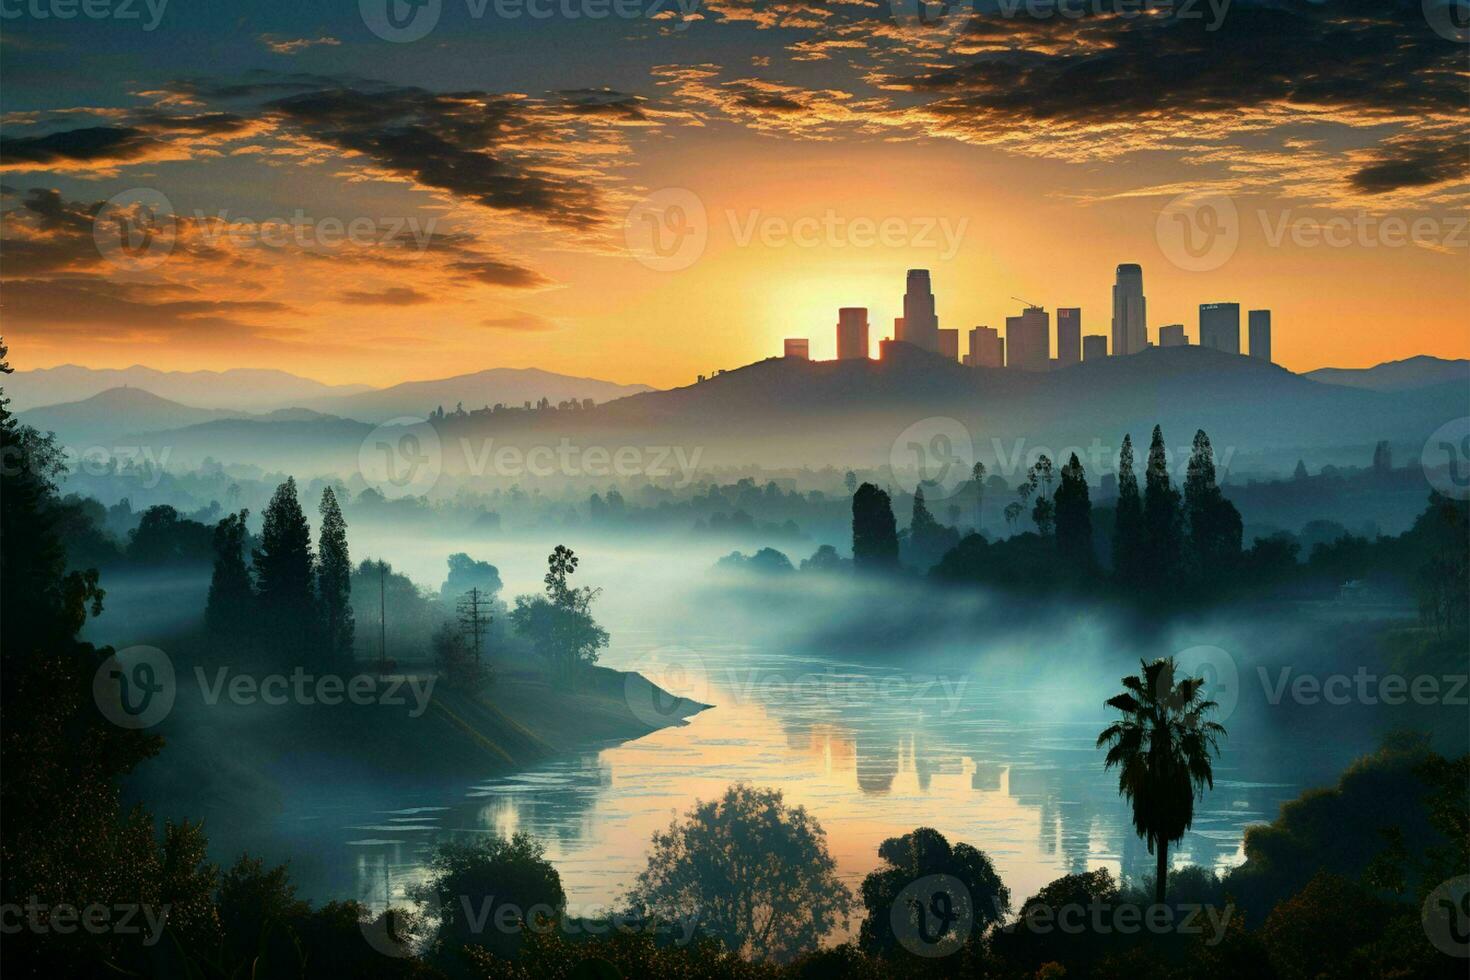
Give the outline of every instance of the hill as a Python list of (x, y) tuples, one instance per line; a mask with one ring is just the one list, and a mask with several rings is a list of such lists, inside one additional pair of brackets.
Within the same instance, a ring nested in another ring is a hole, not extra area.
[(185, 427), (238, 415), (233, 411), (192, 407), (163, 398), (141, 388), (117, 387), (75, 402), (25, 410), (19, 413), (21, 421), (39, 430), (55, 432), (60, 443), (74, 447), (115, 442), (130, 433)]
[(308, 400), (301, 404), (335, 415), (376, 423), (400, 417), (425, 417), (439, 407), (452, 412), (459, 403), (469, 410), (497, 404), (515, 405), (549, 399), (553, 404), (567, 400), (605, 402), (652, 389), (645, 385), (622, 385), (596, 379), (567, 376), (532, 368), (524, 369), (496, 368), (448, 378), (403, 383), (379, 390)]
[(1379, 391), (1401, 391), (1455, 382), (1470, 388), (1470, 360), (1460, 359), (1450, 360), (1424, 355), (1384, 363), (1366, 369), (1323, 368), (1304, 373), (1304, 377), (1324, 383), (1363, 388)]
[(137, 389), (195, 408), (231, 409), (237, 412), (260, 411), (292, 407), (310, 399), (372, 390), (366, 385), (333, 386), (275, 369), (232, 369), (225, 371), (162, 371), (137, 364), (126, 369), (95, 369), (74, 365), (64, 365), (55, 368), (17, 371), (6, 379), (3, 389), (17, 411), (85, 400), (104, 391), (122, 387)]

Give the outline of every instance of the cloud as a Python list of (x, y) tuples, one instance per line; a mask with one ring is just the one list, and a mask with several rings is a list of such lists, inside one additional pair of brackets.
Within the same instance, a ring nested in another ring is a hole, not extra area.
[(549, 284), (550, 280), (535, 271), (500, 260), (485, 258), (477, 258), (451, 262), (448, 267), (456, 276), (488, 285), (513, 288), (532, 288)]
[(286, 38), (271, 34), (262, 34), (257, 38), (265, 47), (275, 54), (286, 55), (294, 55), (309, 48), (319, 46), (326, 46), (335, 47), (341, 44), (340, 40), (331, 36), (323, 35), (316, 38)]
[(407, 306), (431, 302), (431, 297), (410, 287), (394, 286), (378, 291), (348, 290), (339, 296), (339, 301), (347, 304), (354, 305)]
[(547, 332), (560, 329), (557, 323), (539, 315), (518, 311), (502, 316), (485, 318), (480, 321), (481, 326), (494, 330), (518, 332)]

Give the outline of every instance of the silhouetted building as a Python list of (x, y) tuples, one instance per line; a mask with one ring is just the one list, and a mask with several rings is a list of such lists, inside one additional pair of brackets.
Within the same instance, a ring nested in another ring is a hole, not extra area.
[(1046, 371), (1050, 366), (1050, 328), (1049, 315), (1042, 307), (1032, 306), (1026, 308), (1020, 316), (1006, 317), (1006, 338), (1009, 351), (1008, 358), (1010, 367), (1034, 371)]
[(1089, 361), (1106, 358), (1108, 354), (1108, 339), (1106, 335), (1087, 335), (1082, 338), (1082, 352), (1084, 361)]
[(958, 360), (959, 354), (959, 329), (940, 329), (938, 332), (939, 352), (942, 356), (952, 360)]
[(1141, 266), (1131, 263), (1117, 265), (1113, 297), (1112, 334), (1112, 353), (1116, 356), (1140, 352), (1148, 346), (1146, 323), (1146, 301), (1144, 296)]
[(867, 308), (840, 308), (836, 332), (836, 355), (839, 360), (848, 359), (866, 359), (869, 355), (869, 329)]
[(1240, 354), (1240, 309), (1238, 303), (1210, 303), (1199, 305), (1199, 346)]
[(1188, 342), (1183, 324), (1172, 324), (1159, 327), (1159, 347), (1186, 346)]
[(903, 302), (904, 316), (895, 323), (895, 338), (932, 352), (939, 353), (938, 319), (935, 310), (935, 298), (932, 292), (929, 270), (913, 269), (907, 272), (906, 291)]
[(808, 338), (787, 338), (784, 343), (784, 356), (789, 358), (794, 357), (804, 359), (810, 359), (809, 344)]
[(1079, 363), (1081, 359), (1081, 308), (1058, 308), (1056, 312), (1057, 318), (1057, 338), (1056, 361), (1058, 367), (1064, 367)]
[(969, 353), (966, 361), (970, 366), (981, 367), (999, 368), (1004, 366), (1004, 351), (1003, 342), (997, 330), (986, 326), (978, 326), (969, 331)]
[(1248, 311), (1248, 328), (1249, 356), (1269, 362), (1272, 360), (1271, 343), (1271, 311), (1267, 309)]
[(879, 356), (880, 360), (888, 360), (895, 355), (895, 346), (904, 342), (894, 339), (880, 339), (879, 344)]

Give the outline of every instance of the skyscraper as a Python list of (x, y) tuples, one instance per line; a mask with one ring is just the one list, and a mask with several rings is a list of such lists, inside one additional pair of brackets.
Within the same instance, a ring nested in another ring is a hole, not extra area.
[(836, 332), (836, 350), (838, 359), (866, 359), (869, 355), (869, 329), (867, 308), (840, 308)]
[(912, 269), (907, 272), (906, 291), (903, 302), (904, 315), (901, 321), (897, 322), (895, 338), (932, 352), (939, 353), (938, 319), (935, 310), (935, 298), (932, 292), (929, 271), (924, 269)]
[(969, 365), (976, 367), (1000, 368), (1004, 366), (1004, 357), (1003, 342), (997, 329), (986, 326), (976, 326), (969, 331)]
[(1081, 308), (1058, 308), (1056, 312), (1057, 316), (1057, 356), (1058, 368), (1080, 363), (1081, 359)]
[(1009, 350), (1009, 366), (1032, 371), (1044, 371), (1050, 368), (1050, 317), (1042, 307), (1032, 306), (1026, 308), (1020, 316), (1006, 317), (1006, 339)]
[(1108, 355), (1108, 339), (1106, 335), (1086, 335), (1082, 339), (1083, 361), (1091, 361), (1105, 359)]
[(1248, 328), (1249, 356), (1270, 362), (1272, 358), (1271, 345), (1271, 311), (1266, 309), (1248, 311)]
[(1132, 262), (1117, 265), (1113, 297), (1112, 334), (1112, 352), (1115, 356), (1136, 353), (1147, 347), (1146, 310), (1141, 266)]
[(784, 357), (791, 358), (809, 359), (809, 341), (805, 338), (787, 338), (784, 342)]
[(1159, 330), (1159, 347), (1186, 346), (1188, 342), (1183, 324), (1162, 325)]
[(959, 356), (959, 329), (940, 329), (938, 332), (939, 352), (942, 356), (951, 360), (957, 360)]
[(1210, 303), (1199, 305), (1199, 346), (1240, 354), (1240, 309), (1238, 303)]

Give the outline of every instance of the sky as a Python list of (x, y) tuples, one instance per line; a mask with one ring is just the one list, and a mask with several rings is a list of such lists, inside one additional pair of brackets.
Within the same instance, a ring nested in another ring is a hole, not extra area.
[(1273, 311), (1274, 359), (1292, 370), (1364, 366), (1417, 354), (1470, 357), (1470, 77), (1463, 0), (1279, 0), (976, 0), (950, 8), (908, 0), (815, 3), (702, 0), (303, 0), (292, 4), (169, 0), (0, 0), (0, 316), (14, 367), (280, 368), (331, 383), (388, 383), (523, 366), (665, 388), (779, 353), (783, 337), (810, 337), (813, 358), (832, 357), (838, 307), (868, 306), (874, 347), (901, 311), (905, 269), (931, 269), (941, 327), (1000, 326), (1025, 303), (1082, 307), (1083, 333), (1108, 333), (1114, 267), (1124, 261), (1143, 265), (1150, 337), (1175, 322), (1197, 341), (1197, 305), (1220, 300)]

